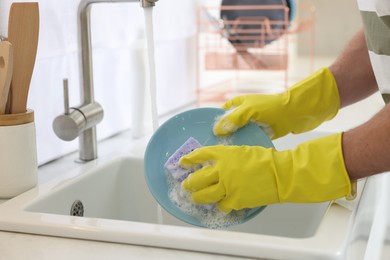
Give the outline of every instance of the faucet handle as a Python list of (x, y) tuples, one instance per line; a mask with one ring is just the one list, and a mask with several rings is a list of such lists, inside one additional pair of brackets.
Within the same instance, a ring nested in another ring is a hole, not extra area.
[(69, 101), (69, 92), (68, 83), (68, 79), (66, 78), (67, 79), (63, 79), (63, 83), (64, 99), (64, 107), (65, 115), (69, 115), (70, 114)]
[(100, 122), (103, 118), (104, 113), (102, 108), (100, 104), (96, 102), (91, 103), (77, 108), (69, 108), (69, 99), (68, 80), (64, 79), (63, 83), (64, 91), (64, 103), (65, 113), (56, 117), (53, 122), (52, 126), (55, 133), (59, 138), (65, 141), (71, 141), (78, 137), (82, 132), (94, 126)]
[(84, 116), (81, 112), (81, 111), (74, 109), (72, 109), (72, 110), (68, 115), (64, 114), (57, 116), (54, 120), (52, 125), (55, 133), (59, 138), (65, 141), (71, 141), (78, 137), (83, 131), (85, 128), (86, 124), (86, 120)]

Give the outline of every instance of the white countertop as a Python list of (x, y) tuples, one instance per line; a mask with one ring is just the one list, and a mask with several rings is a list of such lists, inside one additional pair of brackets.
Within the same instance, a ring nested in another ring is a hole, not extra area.
[(92, 259), (96, 260), (101, 259), (243, 259), (240, 258), (225, 256), (182, 251), (129, 245), (90, 241), (62, 238), (4, 232), (0, 232), (0, 259), (31, 259), (50, 260), (54, 259), (58, 260), (81, 259)]

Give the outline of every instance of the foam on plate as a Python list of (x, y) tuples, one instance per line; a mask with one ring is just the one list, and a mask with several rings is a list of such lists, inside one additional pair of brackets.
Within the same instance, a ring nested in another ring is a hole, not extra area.
[[(221, 229), (242, 223), (245, 219), (247, 213), (247, 209), (236, 211), (232, 211), (227, 214), (219, 210), (215, 204), (198, 204), (192, 201), (191, 197), (191, 193), (187, 192), (182, 186), (182, 181), (190, 174), (203, 166), (199, 166), (194, 169), (185, 169), (179, 166), (178, 163), (181, 157), (202, 146), (200, 144), (195, 138), (191, 137), (172, 155), (171, 155), (165, 164), (166, 173), (166, 177), (168, 184), (168, 195), (170, 200), (185, 213), (196, 218), (206, 227), (216, 229)], [(231, 142), (225, 138), (221, 140), (223, 144)]]

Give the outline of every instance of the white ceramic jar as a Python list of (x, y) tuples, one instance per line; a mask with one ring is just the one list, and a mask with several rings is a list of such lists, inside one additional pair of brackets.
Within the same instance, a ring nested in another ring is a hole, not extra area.
[(10, 114), (0, 115), (0, 199), (8, 199), (16, 196), (36, 186), (38, 169), (37, 162), (36, 136), (34, 118), (34, 112), (29, 109), (26, 113), (20, 114)]

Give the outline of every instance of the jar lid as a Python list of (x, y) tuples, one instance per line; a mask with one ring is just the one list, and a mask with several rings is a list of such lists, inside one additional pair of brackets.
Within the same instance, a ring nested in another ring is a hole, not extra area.
[(29, 123), (34, 122), (34, 111), (30, 109), (26, 109), (28, 110), (24, 113), (10, 114), (6, 114), (0, 115), (0, 126), (8, 126), (25, 124)]

